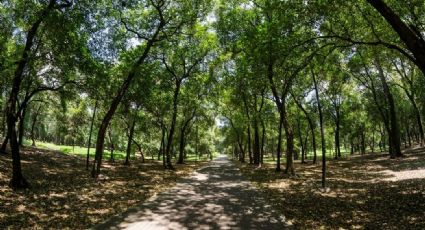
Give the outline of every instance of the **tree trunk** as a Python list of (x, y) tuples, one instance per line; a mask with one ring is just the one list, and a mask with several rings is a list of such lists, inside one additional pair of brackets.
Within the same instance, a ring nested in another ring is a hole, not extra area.
[(96, 114), (98, 103), (98, 102), (96, 99), (94, 109), (91, 121), (89, 135), (87, 151), (86, 162), (86, 170), (90, 169), (89, 168), (89, 161), (90, 155), (91, 141), (93, 129), (94, 122)]
[(35, 124), (37, 123), (37, 119), (40, 112), (41, 106), (40, 104), (36, 111), (33, 115), (33, 119), (31, 127), (31, 134), (32, 146), (34, 147), (36, 146), (34, 130), (35, 128)]
[(166, 130), (164, 126), (162, 129), (162, 146), (161, 150), (162, 158), (163, 166), (166, 170), (167, 165), (166, 164), (165, 153), (166, 151), (165, 146), (165, 142)]
[(113, 99), (111, 105), (109, 109), (102, 120), (98, 133), (97, 137), (96, 146), (95, 159), (93, 163), (92, 176), (93, 178), (97, 178), (100, 173), (103, 151), (104, 150), (105, 134), (111, 120), (122, 99), (127, 91), (135, 76), (139, 66), (144, 62), (148, 55), (151, 49), (154, 44), (154, 39), (156, 39), (161, 29), (166, 25), (161, 21), (152, 36), (152, 39), (148, 40), (143, 53), (132, 67), (129, 73), (120, 87), (116, 95)]
[(19, 118), (18, 127), (19, 131), (18, 133), (19, 137), (18, 139), (18, 143), (20, 147), (23, 147), (23, 142), (25, 126), (25, 120), (27, 108), (27, 105), (23, 105), (23, 107), (21, 111), (21, 114)]
[(279, 172), (281, 171), (280, 160), (281, 160), (281, 156), (282, 138), (283, 120), (284, 119), (282, 114), (280, 111), (279, 116), (280, 116), (279, 123), (278, 136), (277, 151), (276, 156), (277, 160), (276, 165), (276, 171)]
[(177, 164), (183, 164), (184, 162), (184, 156), (185, 140), (185, 128), (183, 128), (179, 131), (181, 131), (180, 134), (179, 152), (179, 156)]
[(178, 97), (180, 89), (181, 84), (181, 80), (179, 79), (180, 80), (176, 80), (176, 87), (174, 91), (173, 102), (172, 120), (167, 140), (166, 147), (166, 168), (171, 170), (174, 169), (171, 162), (171, 153), (172, 143), (174, 135), (174, 131), (175, 129), (177, 116), (178, 110)]
[(312, 71), (313, 82), (314, 84), (315, 92), (317, 103), (319, 115), (319, 120), (321, 137), (322, 153), (322, 188), (325, 188), (326, 186), (326, 153), (325, 136), (323, 122), (323, 116), (321, 106), (318, 89), (316, 78), (314, 72)]
[(400, 131), (396, 113), (395, 104), (393, 96), (390, 90), (383, 71), (382, 67), (378, 58), (376, 58), (376, 65), (378, 69), (379, 73), (379, 76), (384, 92), (389, 108), (390, 126), (391, 133), (389, 133), (391, 140), (390, 144), (392, 151), (390, 152), (391, 158), (399, 157), (402, 156), (401, 150), (400, 135)]
[(110, 162), (114, 162), (114, 154), (115, 146), (113, 140), (111, 128), (108, 129), (108, 133), (110, 148)]
[(405, 53), (401, 53), (406, 56), (416, 64), (421, 70), (425, 75), (425, 42), (422, 38), (422, 35), (417, 32), (413, 26), (409, 26), (401, 20), (401, 19), (391, 8), (387, 6), (383, 0), (367, 0), (385, 19), (392, 27), (398, 34), (400, 38), (405, 44), (409, 51), (413, 54), (414, 58), (413, 58)]
[(48, 5), (41, 13), (39, 17), (32, 25), (28, 31), (24, 51), (23, 49), (22, 55), (19, 61), (13, 77), (12, 86), (9, 98), (7, 104), (6, 114), (7, 120), (7, 125), (8, 135), (10, 139), (10, 143), (12, 155), (12, 166), (13, 164), (12, 178), (10, 182), (10, 186), (14, 189), (27, 188), (29, 185), (22, 173), (20, 155), (20, 149), (16, 133), (16, 129), (15, 125), (17, 120), (16, 105), (18, 100), (18, 96), (20, 91), (21, 83), (24, 77), (23, 73), (26, 66), (29, 60), (29, 55), (30, 55), (34, 40), (37, 34), (37, 30), (44, 19), (50, 12), (54, 8), (56, 1), (54, 0), (50, 0)]
[(133, 138), (135, 128), (136, 120), (134, 117), (130, 127), (128, 138), (128, 140), (126, 152), (126, 157), (124, 165), (130, 165), (130, 161), (129, 160), (131, 152), (131, 146)]
[(7, 134), (6, 137), (4, 139), (2, 144), (0, 148), (0, 153), (5, 154), (7, 154), (6, 150), (8, 142), (9, 142), (9, 137)]
[(263, 120), (261, 120), (262, 130), (261, 146), (261, 153), (260, 160), (260, 164), (261, 164), (265, 163), (263, 161), (264, 155), (265, 149), (264, 151), (265, 142), (266, 134), (265, 125)]
[[(425, 142), (424, 130), (423, 130), (421, 114), (419, 109), (414, 98), (412, 98), (410, 99), (413, 106), (416, 119), (420, 136), (420, 145), (423, 146)], [(409, 144), (410, 142), (410, 137), (409, 139)]]
[(254, 119), (254, 125), (253, 123), (254, 133), (254, 141), (253, 152), (254, 164), (258, 166), (260, 165), (260, 156), (261, 152), (260, 141), (260, 137), (258, 123), (257, 119)]
[(158, 154), (157, 160), (159, 161), (161, 158), (162, 153), (164, 148), (165, 130), (162, 126), (161, 129), (161, 140), (159, 149)]
[(336, 122), (335, 137), (335, 141), (336, 151), (335, 155), (339, 158), (342, 157), (340, 147), (340, 115), (339, 108), (337, 108), (336, 115)]
[(284, 117), (282, 121), (283, 121), (283, 126), (285, 130), (286, 138), (286, 148), (287, 146), (286, 155), (286, 163), (285, 174), (294, 175), (295, 175), (294, 165), (293, 162), (294, 142), (294, 135), (293, 130), (289, 123), (287, 116), (285, 103), (281, 103), (283, 104), (282, 110), (283, 108), (283, 115)]
[(298, 134), (299, 134), (298, 136), (301, 148), (301, 163), (305, 163), (305, 148), (302, 136), (301, 127), (300, 115), (299, 117), (298, 115), (297, 124)]
[(249, 160), (249, 164), (253, 164), (252, 148), (251, 138), (251, 134), (249, 122), (248, 121), (247, 132), (247, 142), (248, 148)]
[(313, 164), (316, 164), (317, 159), (316, 146), (315, 126), (315, 125), (312, 119), (307, 111), (297, 99), (293, 94), (292, 96), (296, 104), (301, 110), (304, 114), (307, 119), (312, 135), (312, 145), (314, 154), (313, 157)]

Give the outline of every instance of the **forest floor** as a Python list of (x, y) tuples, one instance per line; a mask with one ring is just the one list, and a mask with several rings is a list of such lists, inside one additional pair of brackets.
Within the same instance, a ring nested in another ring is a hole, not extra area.
[(397, 159), (389, 159), (388, 154), (379, 153), (362, 155), (355, 155), (342, 159), (329, 161), (327, 165), (327, 186), (329, 190), (325, 192), (321, 189), (321, 164), (312, 165), (311, 161), (306, 164), (295, 163), (297, 177), (290, 177), (274, 171), (275, 165), (266, 164), (259, 168), (246, 164), (237, 164), (246, 176), (270, 198), (276, 206), (293, 225), (297, 229), (425, 229), (425, 148), (415, 148), (404, 151), (405, 157)]
[(280, 212), (271, 205), (269, 200), (256, 188), (249, 181), (232, 162), (228, 160), (227, 156), (222, 155), (206, 166), (192, 173), (190, 177), (183, 178), (173, 187), (159, 194), (146, 202), (138, 205), (124, 213), (113, 218), (95, 227), (94, 229), (141, 229), (151, 230), (160, 229), (177, 230), (200, 229), (204, 230), (223, 229), (242, 230), (249, 229), (279, 230), (289, 228)]
[(163, 170), (161, 162), (148, 160), (142, 164), (140, 159), (134, 160), (130, 166), (124, 166), (120, 160), (112, 164), (105, 159), (100, 179), (96, 181), (91, 178), (85, 167), (85, 158), (64, 154), (59, 152), (26, 147), (23, 150), (21, 156), (24, 175), (31, 185), (30, 189), (14, 192), (8, 186), (11, 174), (11, 155), (0, 155), (0, 228), (23, 229), (33, 228), (78, 229), (85, 229), (105, 220), (118, 213), (122, 213), (130, 207), (145, 200), (153, 195), (170, 187), (179, 178), (187, 176), (195, 169), (204, 164), (200, 162), (196, 163), (192, 162), (182, 165), (176, 165), (176, 171)]

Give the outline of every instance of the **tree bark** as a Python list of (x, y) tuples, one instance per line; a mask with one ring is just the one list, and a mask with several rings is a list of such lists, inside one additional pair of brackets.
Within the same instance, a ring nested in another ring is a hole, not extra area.
[(90, 169), (89, 168), (89, 162), (90, 154), (91, 142), (93, 129), (94, 123), (95, 118), (98, 104), (98, 102), (96, 99), (94, 109), (91, 121), (89, 135), (87, 151), (86, 162), (86, 170)]
[(335, 132), (335, 140), (336, 152), (335, 154), (337, 158), (338, 158), (342, 157), (340, 147), (340, 113), (339, 109), (340, 110), (339, 106), (337, 106), (336, 111), (336, 117), (335, 124), (336, 122)]
[(390, 154), (391, 158), (399, 157), (402, 156), (401, 149), (400, 134), (400, 130), (397, 118), (394, 99), (387, 82), (385, 78), (384, 72), (378, 58), (376, 58), (376, 65), (378, 69), (379, 73), (379, 76), (388, 105), (389, 109), (388, 111), (390, 120), (390, 127), (391, 133), (388, 134), (391, 138), (390, 144), (391, 148)]
[(261, 120), (262, 132), (261, 145), (261, 149), (260, 164), (261, 164), (265, 163), (263, 161), (265, 151), (264, 146), (265, 148), (266, 134), (266, 130), (265, 125), (263, 120)]
[(297, 99), (293, 94), (292, 96), (296, 104), (301, 110), (304, 114), (307, 119), (312, 135), (312, 145), (314, 154), (313, 157), (313, 164), (316, 164), (317, 159), (316, 146), (315, 128), (316, 127), (312, 119), (307, 111)]
[[(414, 57), (415, 63), (421, 70), (425, 75), (425, 42), (420, 34), (403, 22), (399, 16), (382, 0), (367, 0), (385, 19), (392, 27), (398, 34), (400, 38), (405, 44)], [(412, 56), (407, 58), (412, 59)]]
[(125, 79), (118, 90), (117, 94), (113, 99), (111, 105), (109, 109), (102, 120), (98, 133), (97, 138), (96, 144), (95, 159), (93, 163), (93, 167), (91, 173), (93, 178), (97, 178), (100, 173), (101, 166), (104, 147), (105, 138), (105, 134), (111, 120), (117, 108), (132, 82), (136, 74), (138, 67), (143, 64), (156, 40), (160, 32), (165, 25), (165, 21), (160, 20), (159, 24), (154, 33), (151, 39), (147, 41), (146, 45), (142, 54), (133, 66)]
[(15, 125), (17, 120), (16, 107), (18, 96), (20, 89), (24, 76), (23, 74), (29, 60), (29, 56), (39, 27), (44, 19), (53, 9), (57, 0), (50, 0), (48, 6), (42, 11), (40, 15), (37, 19), (31, 26), (27, 34), (25, 46), (17, 67), (15, 71), (12, 83), (12, 87), (9, 98), (7, 104), (6, 114), (7, 120), (7, 125), (8, 135), (10, 139), (10, 143), (12, 155), (12, 178), (9, 185), (14, 189), (18, 189), (30, 187), (28, 183), (22, 174), (20, 154), (20, 147), (17, 138), (16, 128)]
[(180, 131), (180, 135), (179, 152), (179, 157), (177, 163), (178, 164), (183, 164), (184, 162), (184, 156), (185, 140), (185, 129), (181, 129)]
[(286, 163), (285, 174), (294, 175), (295, 175), (295, 172), (293, 162), (294, 142), (294, 135), (293, 130), (289, 123), (286, 110), (285, 103), (283, 103), (283, 121), (283, 126), (285, 130), (286, 138), (286, 148), (287, 146), (286, 153)]
[(113, 140), (111, 128), (108, 129), (108, 133), (110, 148), (110, 162), (114, 162), (114, 154), (115, 146)]
[(178, 98), (181, 85), (182, 82), (181, 79), (176, 79), (176, 87), (174, 91), (173, 102), (172, 119), (166, 145), (166, 168), (171, 170), (174, 169), (171, 162), (171, 151), (174, 134), (174, 130), (175, 130), (177, 116), (178, 110)]
[(134, 117), (133, 120), (131, 123), (130, 129), (129, 131), (127, 147), (126, 152), (126, 157), (124, 165), (130, 165), (130, 161), (129, 160), (131, 152), (131, 146), (133, 139), (134, 132), (135, 128), (136, 120)]
[(313, 81), (315, 90), (315, 94), (317, 102), (318, 109), (319, 115), (319, 120), (321, 137), (322, 153), (322, 188), (325, 188), (326, 186), (326, 151), (325, 136), (323, 122), (323, 116), (322, 111), (319, 94), (317, 83), (315, 75), (313, 71), (311, 71), (312, 73)]
[(18, 128), (19, 129), (18, 136), (18, 143), (20, 147), (23, 147), (23, 142), (25, 126), (25, 120), (27, 108), (27, 104), (25, 104), (21, 111), (21, 113), (19, 117)]
[(0, 153), (5, 154), (7, 154), (6, 150), (8, 142), (9, 142), (9, 137), (7, 134), (6, 137), (4, 139), (2, 144), (0, 148)]
[(33, 115), (33, 119), (31, 127), (31, 134), (32, 146), (34, 147), (36, 146), (35, 139), (34, 128), (35, 130), (35, 125), (37, 122), (38, 115), (40, 114), (41, 105), (40, 104), (36, 111)]

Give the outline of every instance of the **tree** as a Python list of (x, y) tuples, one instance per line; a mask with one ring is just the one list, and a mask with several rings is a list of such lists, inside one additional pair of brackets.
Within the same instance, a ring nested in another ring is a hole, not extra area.
[(25, 76), (24, 74), (24, 70), (28, 63), (32, 49), (33, 49), (34, 41), (40, 26), (44, 19), (48, 17), (51, 12), (57, 9), (63, 9), (72, 5), (72, 1), (66, 1), (63, 4), (59, 3), (55, 0), (50, 0), (48, 4), (39, 14), (36, 20), (31, 25), (27, 33), (25, 46), (22, 52), (22, 55), (18, 63), (14, 74), (12, 87), (7, 104), (6, 114), (7, 118), (7, 125), (8, 135), (10, 139), (13, 164), (13, 175), (10, 184), (11, 187), (18, 189), (22, 188), (26, 188), (30, 185), (28, 183), (22, 174), (19, 149), (19, 144), (17, 138), (17, 134), (15, 125), (17, 120), (16, 109), (16, 105), (22, 82)]

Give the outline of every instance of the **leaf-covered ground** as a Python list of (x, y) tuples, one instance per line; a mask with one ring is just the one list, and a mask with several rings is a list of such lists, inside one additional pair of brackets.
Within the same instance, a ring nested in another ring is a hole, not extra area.
[(11, 174), (11, 156), (0, 155), (0, 228), (22, 229), (27, 228), (82, 229), (90, 227), (116, 214), (124, 211), (128, 208), (171, 186), (179, 178), (187, 175), (202, 163), (190, 163), (183, 165), (176, 165), (176, 171), (163, 170), (161, 162), (151, 161), (141, 164), (139, 159), (132, 162), (131, 166), (124, 166), (121, 161), (113, 163), (104, 162), (101, 179), (97, 181), (93, 180), (85, 169), (85, 159), (52, 151), (29, 148), (24, 148), (22, 155), (22, 162), (23, 172), (32, 187), (27, 190), (14, 192), (8, 186)]
[(351, 159), (346, 159), (328, 162), (328, 186), (331, 190), (323, 193), (320, 188), (321, 165), (305, 164), (296, 163), (296, 171), (299, 177), (289, 178), (274, 171), (275, 165), (267, 164), (260, 168), (245, 164), (238, 164), (244, 173), (273, 200), (275, 205), (283, 212), (287, 220), (293, 224), (296, 229), (425, 229), (425, 149), (417, 148), (405, 152), (405, 158), (390, 160), (387, 154), (372, 154), (361, 156), (352, 156)]

